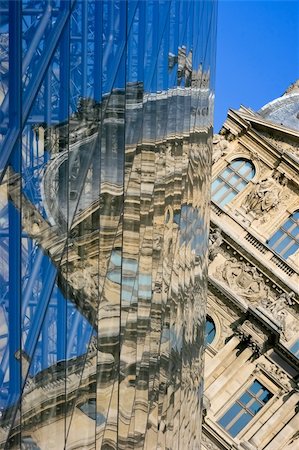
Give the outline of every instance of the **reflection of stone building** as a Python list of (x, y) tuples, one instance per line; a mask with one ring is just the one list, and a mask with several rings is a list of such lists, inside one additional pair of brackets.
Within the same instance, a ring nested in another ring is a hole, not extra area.
[(230, 110), (220, 134), (214, 138), (209, 280), (206, 363), (205, 374), (205, 416), (203, 428), (203, 448), (208, 450), (227, 449), (268, 450), (296, 450), (299, 445), (299, 308), (298, 299), (299, 263), (299, 152), (299, 91), (297, 82), (285, 95), (266, 106), (257, 113), (242, 106), (238, 111)]
[[(12, 30), (9, 40), (0, 39), (0, 67), (7, 75), (0, 84), (1, 157), (0, 162), (0, 272), (1, 280), (0, 317), (0, 448), (45, 450), (98, 449), (111, 450), (185, 448), (197, 450), (200, 446), (202, 409), (204, 329), (207, 284), (209, 193), (212, 147), (213, 65), (216, 2), (194, 1), (158, 1), (105, 0), (37, 1), (1, 2), (1, 22), (6, 33)], [(23, 105), (12, 102), (23, 94)], [(195, 31), (200, 22), (201, 36)]]

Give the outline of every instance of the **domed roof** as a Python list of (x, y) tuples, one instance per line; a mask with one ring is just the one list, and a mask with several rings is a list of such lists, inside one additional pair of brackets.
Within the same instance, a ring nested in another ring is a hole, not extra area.
[(272, 101), (264, 106), (258, 111), (261, 116), (267, 120), (287, 127), (295, 130), (299, 130), (299, 80), (298, 80), (290, 86), (286, 91), (284, 95)]

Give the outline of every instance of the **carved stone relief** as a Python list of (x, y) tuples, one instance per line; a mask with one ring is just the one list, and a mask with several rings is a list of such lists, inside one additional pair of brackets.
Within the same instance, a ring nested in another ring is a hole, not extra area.
[(220, 249), (221, 245), (223, 242), (223, 238), (221, 234), (221, 230), (217, 227), (214, 231), (210, 232), (209, 241), (209, 261), (213, 261), (217, 255), (218, 254), (220, 253)]
[(254, 334), (264, 341), (265, 340), (268, 338), (268, 335), (265, 333), (257, 326), (251, 321), (250, 320), (246, 320), (242, 325), (243, 328), (247, 328), (249, 330)]
[(299, 334), (299, 321), (294, 319), (295, 320), (291, 320), (290, 322), (286, 324), (285, 329), (283, 329), (282, 336), (286, 341), (289, 341), (294, 336)]
[(260, 180), (254, 185), (249, 193), (245, 199), (243, 205), (247, 213), (253, 214), (255, 218), (259, 218), (270, 211), (279, 204), (282, 198), (282, 195), (284, 188), (287, 184), (287, 178), (283, 175), (278, 172), (279, 171), (274, 171), (273, 175), (266, 178)]
[(225, 136), (218, 134), (214, 134), (213, 139), (213, 153), (212, 160), (213, 164), (217, 162), (223, 155), (227, 153), (229, 144), (228, 143), (225, 138)]
[(267, 360), (263, 361), (265, 362), (259, 363), (258, 363), (256, 368), (256, 372), (260, 370), (264, 371), (269, 374), (280, 384), (287, 390), (293, 389), (289, 378), (285, 372), (279, 367), (275, 364)]
[(265, 284), (262, 276), (260, 275), (255, 267), (243, 261), (238, 261), (236, 257), (231, 257), (222, 265), (217, 268), (215, 275), (218, 279), (225, 281), (232, 290), (242, 297), (246, 299), (251, 303), (255, 304), (260, 300), (269, 298), (269, 289)]
[(284, 337), (286, 337), (286, 332), (291, 339), (293, 332), (291, 335), (291, 329), (288, 330), (289, 326), (287, 323), (287, 320), (289, 315), (287, 311), (288, 307), (291, 307), (296, 304), (294, 291), (289, 293), (283, 293), (279, 295), (274, 299), (263, 299), (261, 303), (264, 308), (272, 315), (274, 319), (280, 323)]

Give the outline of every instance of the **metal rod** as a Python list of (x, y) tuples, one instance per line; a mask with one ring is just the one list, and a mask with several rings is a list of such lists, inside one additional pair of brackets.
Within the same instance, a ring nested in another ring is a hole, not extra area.
[(62, 33), (66, 24), (69, 19), (76, 0), (70, 0), (70, 8), (66, 9), (63, 9), (52, 30), (48, 40), (45, 44), (45, 51), (41, 57), (35, 77), (32, 78), (24, 94), (22, 120), (21, 127), (11, 126), (4, 140), (0, 157), (0, 183), (1, 183), (11, 154), (15, 144), (26, 122), (46, 73), (53, 56), (56, 50)]

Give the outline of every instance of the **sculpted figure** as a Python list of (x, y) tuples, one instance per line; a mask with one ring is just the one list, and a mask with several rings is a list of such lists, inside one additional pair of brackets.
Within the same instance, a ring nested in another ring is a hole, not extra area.
[(213, 164), (219, 160), (226, 152), (228, 148), (228, 144), (224, 136), (219, 134), (215, 134), (213, 137), (213, 153), (212, 160)]
[(281, 325), (282, 329), (282, 331), (285, 335), (287, 331), (286, 326), (286, 318), (287, 314), (285, 310), (287, 305), (289, 305), (290, 306), (294, 304), (295, 295), (293, 291), (289, 293), (283, 293), (279, 296), (277, 297), (275, 301), (269, 302), (264, 302), (263, 305), (273, 316)]
[(246, 212), (252, 212), (258, 216), (270, 211), (274, 207), (279, 203), (282, 190), (284, 185), (286, 185), (286, 180), (285, 176), (279, 184), (280, 173), (276, 172), (273, 176), (263, 179), (256, 183), (256, 184), (248, 195), (245, 201), (245, 205)]
[(210, 261), (214, 260), (218, 253), (220, 247), (223, 242), (223, 240), (220, 229), (216, 227), (215, 231), (210, 234), (209, 243), (209, 257)]
[(295, 294), (294, 292), (289, 292), (291, 293), (282, 293), (272, 304), (268, 306), (268, 310), (274, 313), (277, 313), (284, 309), (286, 305), (292, 306), (294, 304)]

